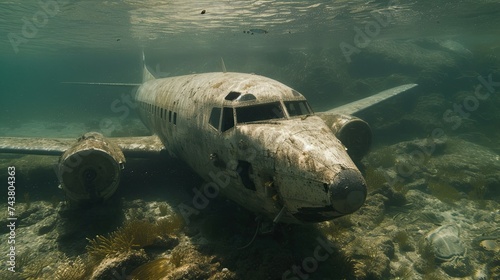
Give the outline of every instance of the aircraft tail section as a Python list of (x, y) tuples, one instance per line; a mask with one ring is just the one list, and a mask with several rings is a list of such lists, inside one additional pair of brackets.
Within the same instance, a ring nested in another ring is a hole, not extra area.
[(149, 80), (153, 80), (155, 79), (154, 75), (150, 72), (146, 64), (145, 59), (145, 55), (143, 50), (142, 54), (143, 70), (143, 76), (142, 81), (143, 83), (149, 81)]

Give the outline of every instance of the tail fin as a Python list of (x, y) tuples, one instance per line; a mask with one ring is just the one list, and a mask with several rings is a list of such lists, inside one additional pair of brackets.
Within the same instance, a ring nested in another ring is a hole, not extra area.
[(227, 72), (225, 64), (223, 59), (221, 56), (221, 66), (223, 73), (226, 73)]
[(146, 64), (145, 59), (145, 55), (143, 50), (142, 54), (143, 70), (143, 80), (142, 78), (143, 83), (149, 81), (149, 80), (153, 80), (155, 79), (154, 75), (150, 72)]

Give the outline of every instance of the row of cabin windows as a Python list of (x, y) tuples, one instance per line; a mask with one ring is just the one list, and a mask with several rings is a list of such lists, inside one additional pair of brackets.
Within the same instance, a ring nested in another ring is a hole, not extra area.
[(143, 103), (141, 103), (142, 109), (150, 114), (155, 115), (161, 118), (162, 119), (167, 120), (175, 125), (176, 125), (177, 117), (177, 112), (175, 112), (162, 108), (158, 106), (154, 106), (153, 104)]
[(209, 124), (215, 128), (223, 132), (235, 126), (235, 119), (238, 124), (243, 123), (248, 123), (274, 119), (281, 119), (286, 118), (287, 112), (289, 117), (308, 115), (312, 114), (312, 111), (306, 101), (283, 101), (284, 107), (278, 102), (267, 103), (247, 106), (235, 107), (233, 112), (233, 107), (224, 107), (222, 108), (214, 107), (211, 112), (209, 120)]

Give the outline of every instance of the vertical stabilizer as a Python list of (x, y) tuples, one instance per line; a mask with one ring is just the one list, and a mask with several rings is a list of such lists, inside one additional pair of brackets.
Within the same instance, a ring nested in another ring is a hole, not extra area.
[(223, 73), (226, 73), (227, 72), (225, 64), (223, 59), (221, 56), (221, 65)]
[(143, 83), (148, 81), (151, 80), (155, 79), (154, 75), (150, 72), (146, 64), (145, 59), (145, 55), (143, 50), (142, 54), (143, 70), (143, 77), (142, 81)]

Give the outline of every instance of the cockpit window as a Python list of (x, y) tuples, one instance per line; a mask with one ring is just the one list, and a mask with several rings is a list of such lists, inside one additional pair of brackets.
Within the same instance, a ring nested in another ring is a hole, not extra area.
[(234, 120), (233, 109), (229, 107), (224, 107), (223, 110), (222, 120), (221, 127), (221, 131), (223, 132), (233, 127), (234, 127)]
[(304, 115), (312, 114), (312, 113), (306, 101), (285, 101), (284, 103), (290, 117)]
[(214, 128), (218, 130), (219, 128), (220, 119), (221, 113), (221, 108), (218, 108), (216, 107), (212, 109), (209, 120), (209, 124), (213, 126)]
[(217, 108), (219, 107), (213, 107), (212, 110), (210, 114), (209, 121), (208, 121), (211, 126), (217, 130), (219, 130), (223, 132), (230, 129), (230, 128), (234, 127), (234, 117), (233, 108), (229, 107)]
[(241, 107), (237, 107), (236, 109), (237, 123), (243, 123), (260, 121), (265, 120), (285, 118), (285, 115), (279, 102), (274, 102), (272, 103), (262, 104), (250, 106)]

